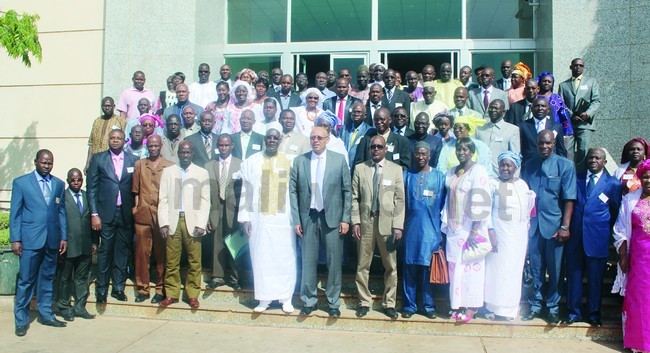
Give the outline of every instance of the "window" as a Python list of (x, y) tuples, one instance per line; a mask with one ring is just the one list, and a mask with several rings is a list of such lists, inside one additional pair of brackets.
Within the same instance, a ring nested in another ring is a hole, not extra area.
[(379, 40), (402, 39), (436, 39), (461, 38), (462, 28), (461, 17), (462, 5), (461, 1), (455, 0), (440, 1), (420, 0), (379, 0), (378, 36)]
[(291, 42), (367, 40), (371, 40), (371, 0), (292, 0), (291, 37)]
[(252, 57), (226, 57), (226, 63), (230, 65), (232, 70), (232, 79), (234, 80), (237, 72), (244, 68), (248, 68), (253, 70), (257, 72), (261, 70), (265, 70), (271, 74), (272, 68), (280, 67), (281, 60), (280, 56), (254, 56)]
[(467, 0), (467, 38), (477, 39), (500, 38), (533, 38), (533, 7), (524, 0)]
[[(277, 42), (287, 42), (286, 26), (287, 12), (287, 0), (228, 0), (228, 43), (254, 43)], [(215, 22), (222, 20), (217, 18)]]

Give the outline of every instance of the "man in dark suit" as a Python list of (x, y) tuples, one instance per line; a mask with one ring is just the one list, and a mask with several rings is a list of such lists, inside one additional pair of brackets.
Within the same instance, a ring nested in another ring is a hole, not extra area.
[(296, 93), (292, 91), (293, 84), (293, 80), (292, 76), (287, 74), (282, 76), (280, 83), (281, 87), (280, 91), (275, 93), (275, 97), (281, 106), (281, 110), (288, 109), (294, 107), (299, 107), (301, 104), (300, 96)]
[[(569, 139), (567, 147), (573, 152), (575, 146), (575, 162), (578, 167), (582, 168), (585, 161), (586, 152), (589, 147), (592, 134), (596, 127), (594, 120), (595, 115), (599, 109), (600, 103), (599, 85), (595, 78), (587, 77), (583, 75), (585, 64), (582, 58), (577, 58), (572, 61), (570, 68), (573, 76), (559, 85), (558, 93), (563, 99), (570, 112), (574, 133), (575, 141)], [(574, 113), (578, 107), (578, 103), (582, 97), (589, 104), (589, 108), (584, 112), (578, 115)]]
[(109, 135), (109, 150), (93, 155), (88, 174), (88, 198), (91, 215), (91, 223), (93, 230), (100, 231), (100, 242), (98, 254), (98, 273), (95, 287), (97, 303), (106, 303), (109, 281), (112, 277), (112, 289), (111, 296), (120, 301), (127, 301), (125, 293), (126, 269), (133, 238), (133, 222), (132, 209), (134, 205), (134, 199), (132, 191), (132, 178), (135, 162), (138, 158), (123, 150), (125, 138), (123, 130), (113, 130)]
[(379, 83), (375, 83), (370, 86), (369, 91), (369, 96), (368, 100), (366, 104), (366, 124), (371, 127), (373, 126), (373, 119), (376, 111), (383, 107), (384, 93), (383, 88)]
[(621, 182), (607, 173), (604, 169), (606, 162), (605, 152), (599, 148), (589, 149), (587, 156), (587, 173), (580, 173), (577, 178), (577, 197), (571, 222), (571, 236), (566, 244), (567, 307), (568, 317), (564, 323), (569, 324), (585, 319), (582, 315), (582, 299), (583, 275), (586, 271), (587, 281), (587, 322), (594, 327), (602, 326), (601, 317), (601, 304), (603, 277), (606, 268), (609, 246), (609, 239), (612, 232), (612, 228), (617, 218), (621, 200)]
[(383, 74), (384, 88), (384, 95), (382, 101), (382, 107), (388, 108), (390, 113), (392, 114), (395, 108), (402, 107), (410, 111), (410, 106), (411, 102), (409, 94), (406, 92), (397, 88), (396, 85), (396, 75), (395, 70), (391, 69), (387, 69)]
[(188, 136), (183, 139), (192, 142), (193, 149), (194, 151), (192, 163), (202, 168), (208, 161), (216, 159), (218, 154), (217, 143), (218, 135), (212, 132), (212, 130), (214, 123), (214, 117), (212, 113), (208, 112), (203, 112), (199, 120), (200, 128), (199, 132), (193, 134)]
[(349, 81), (344, 78), (339, 78), (336, 82), (336, 96), (326, 99), (323, 103), (323, 110), (328, 110), (337, 116), (342, 124), (346, 124), (351, 123), (351, 109), (355, 102), (362, 102), (359, 99), (348, 95), (349, 85)]
[[(511, 104), (504, 118), (505, 121), (511, 124), (516, 125), (526, 120), (532, 119), (533, 115), (533, 101), (537, 98), (539, 91), (538, 83), (533, 79), (529, 79), (525, 81), (524, 95), (524, 99), (523, 99)], [(549, 106), (549, 115), (554, 117), (552, 106)]]
[(394, 110), (392, 114), (393, 132), (396, 134), (407, 138), (413, 134), (414, 130), (409, 127), (410, 123), (409, 113), (407, 109), (403, 107), (399, 107)]
[(411, 165), (410, 144), (407, 138), (397, 135), (391, 131), (391, 119), (390, 114), (387, 108), (381, 108), (375, 113), (374, 120), (374, 128), (369, 129), (365, 136), (358, 145), (354, 165), (359, 164), (371, 159), (371, 155), (369, 147), (371, 138), (377, 135), (381, 135), (385, 137), (387, 149), (385, 158), (399, 165), (405, 170), (409, 170)]
[(511, 88), (511, 75), (513, 66), (511, 60), (504, 60), (501, 65), (502, 78), (496, 80), (494, 86), (499, 89), (505, 91)]
[[(67, 215), (68, 234), (68, 246), (63, 261), (59, 264), (57, 281), (58, 287), (56, 308), (66, 321), (73, 321), (76, 316), (86, 319), (94, 319), (94, 315), (90, 314), (85, 308), (89, 291), (89, 277), (92, 255), (96, 252), (98, 240), (97, 233), (91, 231), (90, 213), (86, 191), (81, 190), (83, 182), (83, 175), (79, 169), (71, 168), (66, 176), (69, 187), (64, 194), (64, 203)], [(70, 304), (71, 295), (74, 299), (74, 308)]]
[(67, 227), (66, 210), (62, 201), (65, 189), (64, 182), (50, 174), (53, 164), (53, 154), (48, 150), (39, 150), (34, 161), (36, 171), (14, 179), (12, 186), (10, 217), (10, 239), (12, 252), (19, 257), (20, 267), (17, 284), (14, 308), (15, 322), (15, 335), (20, 336), (26, 335), (29, 325), (29, 307), (34, 291), (34, 286), (38, 280), (37, 299), (37, 306), (42, 324), (55, 327), (65, 327), (66, 323), (56, 319), (52, 311), (53, 293), (53, 282), (56, 269), (57, 255), (65, 253), (67, 246)]
[(255, 123), (255, 114), (252, 110), (248, 109), (241, 112), (240, 121), (241, 131), (232, 135), (233, 148), (232, 155), (236, 158), (244, 160), (253, 154), (262, 151), (264, 146), (264, 136), (252, 130)]
[(523, 163), (533, 158), (539, 156), (538, 152), (537, 143), (538, 133), (543, 130), (547, 129), (553, 132), (555, 141), (554, 145), (556, 154), (565, 157), (568, 155), (564, 146), (563, 129), (562, 124), (556, 122), (550, 117), (549, 113), (550, 105), (545, 98), (539, 97), (534, 100), (533, 107), (533, 119), (529, 119), (524, 121), (519, 124), (521, 143), (520, 145)]
[[(533, 290), (528, 300), (530, 304), (530, 311), (522, 316), (522, 320), (529, 321), (540, 315), (543, 300), (548, 311), (547, 321), (550, 325), (559, 323), (559, 305), (562, 279), (561, 272), (562, 257), (564, 245), (570, 237), (569, 227), (577, 194), (576, 187), (576, 174), (573, 162), (554, 153), (555, 143), (554, 131), (546, 129), (539, 132), (537, 139), (538, 155), (525, 163), (522, 172), (522, 178), (537, 195), (533, 216), (530, 221), (528, 248), (528, 253), (533, 281)], [(548, 283), (543, 293), (542, 288), (544, 282), (548, 271)]]
[[(240, 289), (239, 276), (235, 260), (225, 246), (224, 238), (238, 230), (237, 216), (242, 185), (241, 178), (238, 177), (242, 160), (231, 155), (233, 147), (232, 137), (226, 133), (218, 137), (219, 159), (206, 163), (205, 169), (208, 171), (210, 183), (210, 196), (211, 202), (208, 227), (208, 232), (214, 231), (212, 274), (212, 279), (207, 288), (215, 288), (224, 284), (228, 284), (234, 289)], [(234, 236), (245, 236), (242, 234)]]
[(310, 140), (312, 151), (298, 156), (294, 159), (290, 177), (289, 192), (293, 226), (297, 235), (302, 238), (302, 274), (300, 294), (304, 305), (300, 315), (310, 315), (317, 307), (317, 266), (319, 254), (319, 244), (325, 244), (328, 272), (326, 292), (329, 308), (329, 317), (340, 317), (340, 300), (342, 273), (343, 238), (348, 232), (351, 219), (351, 178), (344, 155), (326, 150), (330, 135), (326, 129), (317, 127), (311, 131)]

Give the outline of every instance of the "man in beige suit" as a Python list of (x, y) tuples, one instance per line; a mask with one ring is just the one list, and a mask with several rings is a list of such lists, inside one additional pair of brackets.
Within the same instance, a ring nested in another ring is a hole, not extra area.
[(352, 181), (352, 233), (358, 243), (358, 264), (356, 274), (356, 283), (360, 300), (360, 305), (356, 312), (356, 317), (364, 317), (370, 309), (372, 298), (368, 286), (369, 272), (376, 242), (378, 247), (385, 270), (384, 281), (385, 288), (382, 302), (385, 314), (392, 319), (397, 319), (398, 315), (395, 310), (397, 289), (397, 266), (395, 245), (401, 239), (404, 220), (404, 210), (405, 204), (402, 168), (398, 165), (385, 159), (387, 147), (383, 136), (377, 135), (370, 140), (369, 149), (372, 158), (356, 166)]
[(308, 138), (294, 129), (296, 120), (295, 113), (289, 109), (285, 109), (280, 114), (279, 121), (282, 127), (282, 140), (278, 149), (278, 151), (292, 156), (297, 156), (311, 151), (310, 143)]
[(166, 240), (166, 257), (165, 278), (164, 285), (167, 297), (159, 303), (162, 308), (178, 302), (180, 295), (181, 282), (180, 273), (180, 260), (182, 248), (186, 249), (189, 265), (185, 286), (185, 291), (191, 308), (195, 309), (199, 307), (198, 297), (201, 286), (201, 238), (205, 233), (205, 229), (208, 222), (210, 203), (210, 192), (208, 172), (204, 169), (192, 164), (193, 148), (191, 141), (184, 140), (179, 145), (178, 152), (179, 164), (168, 167), (163, 170), (159, 190), (158, 217), (161, 236)]

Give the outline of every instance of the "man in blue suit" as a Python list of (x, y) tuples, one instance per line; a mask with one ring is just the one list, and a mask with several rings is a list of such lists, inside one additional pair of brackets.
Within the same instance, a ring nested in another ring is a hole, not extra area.
[(10, 218), (10, 240), (13, 253), (20, 257), (20, 268), (15, 299), (15, 335), (20, 336), (26, 335), (29, 325), (29, 306), (34, 290), (34, 285), (38, 280), (37, 305), (42, 324), (54, 327), (65, 327), (67, 323), (57, 320), (54, 316), (52, 308), (53, 300), (53, 283), (57, 261), (57, 255), (65, 253), (67, 246), (67, 226), (66, 211), (63, 201), (65, 186), (62, 180), (51, 175), (50, 172), (53, 166), (53, 154), (48, 150), (38, 150), (34, 162), (36, 171), (14, 179), (12, 187)]
[(586, 272), (588, 293), (587, 298), (587, 321), (590, 325), (598, 327), (602, 326), (600, 309), (603, 277), (606, 268), (610, 237), (612, 228), (617, 218), (622, 196), (620, 181), (608, 174), (604, 169), (606, 162), (605, 152), (599, 148), (593, 148), (588, 151), (586, 160), (587, 168), (586, 173), (579, 173), (577, 180), (577, 198), (571, 223), (571, 236), (566, 245), (567, 305), (568, 317), (563, 323), (570, 324), (583, 320), (581, 311), (582, 301), (582, 295), (583, 273)]
[[(576, 199), (576, 172), (573, 162), (554, 153), (555, 140), (553, 131), (546, 129), (538, 133), (537, 144), (539, 155), (526, 162), (522, 171), (522, 178), (537, 195), (534, 214), (531, 218), (529, 231), (528, 254), (530, 261), (530, 267), (533, 278), (533, 293), (528, 299), (530, 306), (530, 310), (528, 314), (522, 316), (522, 320), (527, 321), (539, 316), (542, 308), (542, 301), (545, 300), (548, 311), (547, 322), (551, 324), (558, 324), (560, 320), (558, 314), (559, 310), (558, 305), (560, 299), (561, 267), (564, 244), (570, 237), (569, 227), (573, 211), (574, 200)], [(548, 270), (549, 282), (545, 293), (542, 292), (542, 287)]]

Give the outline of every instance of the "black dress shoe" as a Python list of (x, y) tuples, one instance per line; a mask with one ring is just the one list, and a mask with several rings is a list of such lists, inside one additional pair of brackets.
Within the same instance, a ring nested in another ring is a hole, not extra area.
[(29, 325), (24, 325), (26, 326), (16, 326), (15, 329), (15, 335), (20, 337), (25, 336), (29, 327)]
[(135, 302), (138, 303), (142, 302), (150, 298), (150, 295), (141, 294), (137, 294), (135, 297)]
[(403, 318), (407, 319), (412, 317), (414, 314), (414, 312), (406, 310), (402, 312), (402, 318)]
[(547, 322), (554, 325), (560, 323), (559, 315), (554, 313), (549, 313), (547, 317)]
[(329, 316), (332, 317), (340, 317), (341, 315), (341, 313), (339, 309), (337, 308), (330, 308), (329, 311)]
[(364, 306), (357, 308), (356, 312), (356, 316), (360, 318), (365, 316), (367, 315), (369, 311), (369, 307), (365, 307)]
[(70, 314), (63, 314), (61, 315), (60, 315), (65, 321), (70, 322), (74, 321), (74, 315)]
[(587, 321), (590, 326), (595, 327), (602, 327), (602, 321), (598, 319), (590, 319)]
[(561, 321), (562, 324), (567, 325), (571, 325), (577, 322), (581, 322), (582, 320), (580, 318), (576, 318), (570, 317)]
[(53, 320), (46, 321), (42, 321), (40, 322), (42, 325), (60, 328), (62, 327), (66, 327), (67, 325), (65, 322), (57, 320), (56, 318), (51, 319)]
[(151, 300), (152, 305), (153, 304), (156, 304), (164, 300), (164, 296), (157, 294), (155, 294)]
[(303, 307), (300, 312), (300, 315), (309, 315), (314, 311), (316, 310), (316, 306), (305, 306), (307, 307)]
[(398, 315), (395, 309), (393, 308), (385, 308), (384, 310), (384, 314), (390, 318), (394, 320), (398, 318)]
[(540, 316), (538, 312), (531, 311), (524, 315), (522, 315), (521, 320), (524, 321), (530, 321)]
[(111, 296), (119, 301), (127, 301), (127, 297), (124, 292), (113, 292), (112, 291)]
[(96, 303), (100, 304), (107, 303), (107, 299), (106, 295), (98, 294), (96, 294)]
[(206, 287), (210, 289), (214, 289), (221, 286), (225, 285), (226, 283), (223, 278), (213, 278), (211, 282), (206, 285)]
[(432, 312), (427, 312), (423, 315), (429, 319), (436, 319), (438, 316), (436, 311), (430, 311)]
[(77, 317), (82, 318), (87, 320), (94, 319), (95, 319), (95, 315), (91, 314), (86, 311), (82, 313), (75, 313), (75, 317)]
[(231, 282), (233, 283), (229, 283), (228, 286), (229, 286), (234, 290), (241, 290), (242, 288), (242, 287), (239, 283), (235, 282)]

